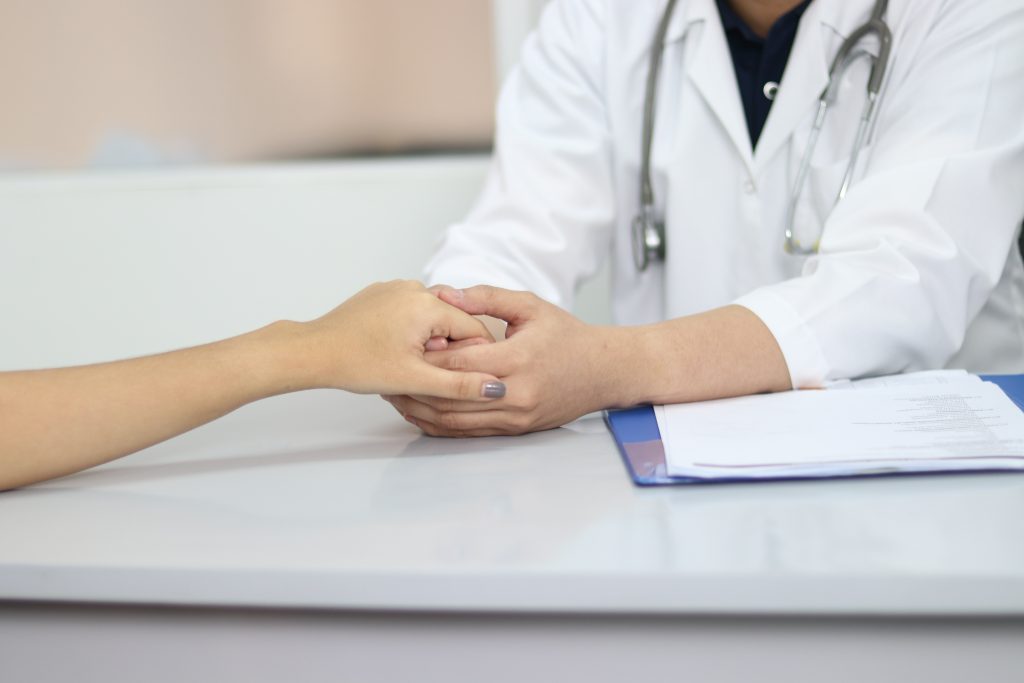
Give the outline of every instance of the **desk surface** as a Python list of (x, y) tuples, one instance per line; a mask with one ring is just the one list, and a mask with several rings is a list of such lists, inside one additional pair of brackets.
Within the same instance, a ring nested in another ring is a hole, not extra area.
[(1024, 615), (1024, 475), (974, 475), (647, 489), (633, 488), (600, 417), (590, 417), (558, 430), (515, 438), (452, 440), (423, 438), (376, 398), (320, 390), (263, 401), (167, 443), (88, 472), (0, 496), (0, 599), (271, 607), (480, 611), (767, 614), (926, 614)]

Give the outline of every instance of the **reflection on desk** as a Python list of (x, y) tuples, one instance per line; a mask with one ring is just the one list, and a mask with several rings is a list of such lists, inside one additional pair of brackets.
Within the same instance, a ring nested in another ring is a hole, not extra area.
[(323, 391), (271, 399), (147, 451), (79, 475), (0, 495), (0, 599), (233, 606), (548, 612), (867, 614), (1024, 614), (1024, 476), (990, 475), (737, 485), (648, 491), (632, 487), (602, 422), (595, 415), (558, 430), (520, 437), (455, 440), (425, 438), (393, 415), (388, 405), (373, 398)]

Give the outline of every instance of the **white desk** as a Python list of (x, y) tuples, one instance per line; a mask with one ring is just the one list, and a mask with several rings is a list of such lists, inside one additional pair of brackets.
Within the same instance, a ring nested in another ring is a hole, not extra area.
[[(987, 476), (642, 490), (633, 487), (600, 420), (517, 439), (459, 441), (422, 439), (377, 398), (312, 392), (256, 404), (179, 439), (91, 472), (0, 496), (0, 681), (358, 681), (663, 681), (1004, 681), (1024, 669), (1024, 476)], [(373, 279), (415, 276), (442, 227), (463, 215), (479, 186), (487, 160), (441, 158), (234, 169), (188, 169), (104, 175), (28, 176), (0, 183), (0, 369), (68, 364), (151, 352), (215, 339), (286, 317), (316, 316)], [(596, 322), (606, 315), (606, 299), (592, 295), (579, 309)]]
[(965, 476), (644, 490), (632, 487), (602, 421), (591, 418), (559, 430), (517, 438), (443, 440), (420, 437), (377, 398), (314, 391), (258, 403), (197, 431), (106, 467), (0, 496), (0, 680), (45, 680), (474, 680), (663, 680), (669, 672), (698, 681), (901, 681), (1020, 680), (1024, 661), (1024, 476)]

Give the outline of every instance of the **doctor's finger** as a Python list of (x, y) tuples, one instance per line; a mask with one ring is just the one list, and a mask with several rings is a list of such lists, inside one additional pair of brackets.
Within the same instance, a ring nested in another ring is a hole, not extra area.
[(411, 414), (437, 422), (439, 414), (451, 412), (481, 412), (501, 409), (508, 410), (508, 406), (501, 405), (499, 409), (499, 401), (463, 401), (456, 399), (447, 399), (423, 396), (395, 395), (385, 395), (380, 397), (390, 403), (395, 410), (403, 415)]
[(486, 315), (501, 319), (512, 325), (518, 324), (530, 319), (534, 316), (542, 300), (532, 293), (508, 290), (486, 285), (480, 285), (461, 290), (446, 288), (439, 289), (438, 295), (442, 300), (468, 313), (476, 315)]
[[(405, 398), (428, 406), (440, 412), (476, 412), (497, 409), (493, 402), (468, 401), (424, 395), (410, 395)], [(507, 408), (510, 406), (503, 406)]]
[(429, 434), (439, 436), (461, 436), (478, 435), (483, 431), (493, 434), (523, 433), (528, 429), (519, 423), (524, 422), (524, 417), (501, 409), (470, 412), (446, 412), (438, 411), (425, 404), (411, 400), (397, 404), (402, 406), (399, 410), (405, 419), (413, 418), (415, 424)]
[(413, 416), (419, 419), (435, 423), (440, 420), (439, 415), (441, 411), (415, 398), (405, 395), (383, 396), (403, 417)]
[(405, 416), (405, 420), (418, 429), (426, 435), (431, 437), (450, 438), (471, 438), (509, 435), (508, 431), (496, 428), (487, 428), (463, 430), (449, 430), (427, 422), (418, 419), (411, 416)]

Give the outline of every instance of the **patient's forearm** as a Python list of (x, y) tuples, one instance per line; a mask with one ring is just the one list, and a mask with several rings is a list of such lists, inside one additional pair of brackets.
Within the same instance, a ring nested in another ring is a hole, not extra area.
[(83, 367), (4, 373), (0, 373), (0, 490), (70, 473), (141, 449), (212, 420), (254, 400), (296, 388), (288, 383), (301, 374), (287, 372), (287, 356), (279, 352), (288, 336), (290, 323), (277, 323), (252, 333), (199, 347), (154, 356)]
[(412, 393), (447, 397), (452, 400), (487, 403), (504, 396), (505, 387), (493, 374), (441, 370), (424, 361), (426, 346), (491, 339), (480, 321), (445, 303), (415, 281), (392, 281), (367, 287), (319, 319), (303, 323), (283, 321), (229, 340), (151, 357), (76, 368), (0, 373), (0, 490), (70, 473), (138, 450), (215, 419), (247, 403), (273, 395), (313, 388), (338, 388), (360, 393)]

